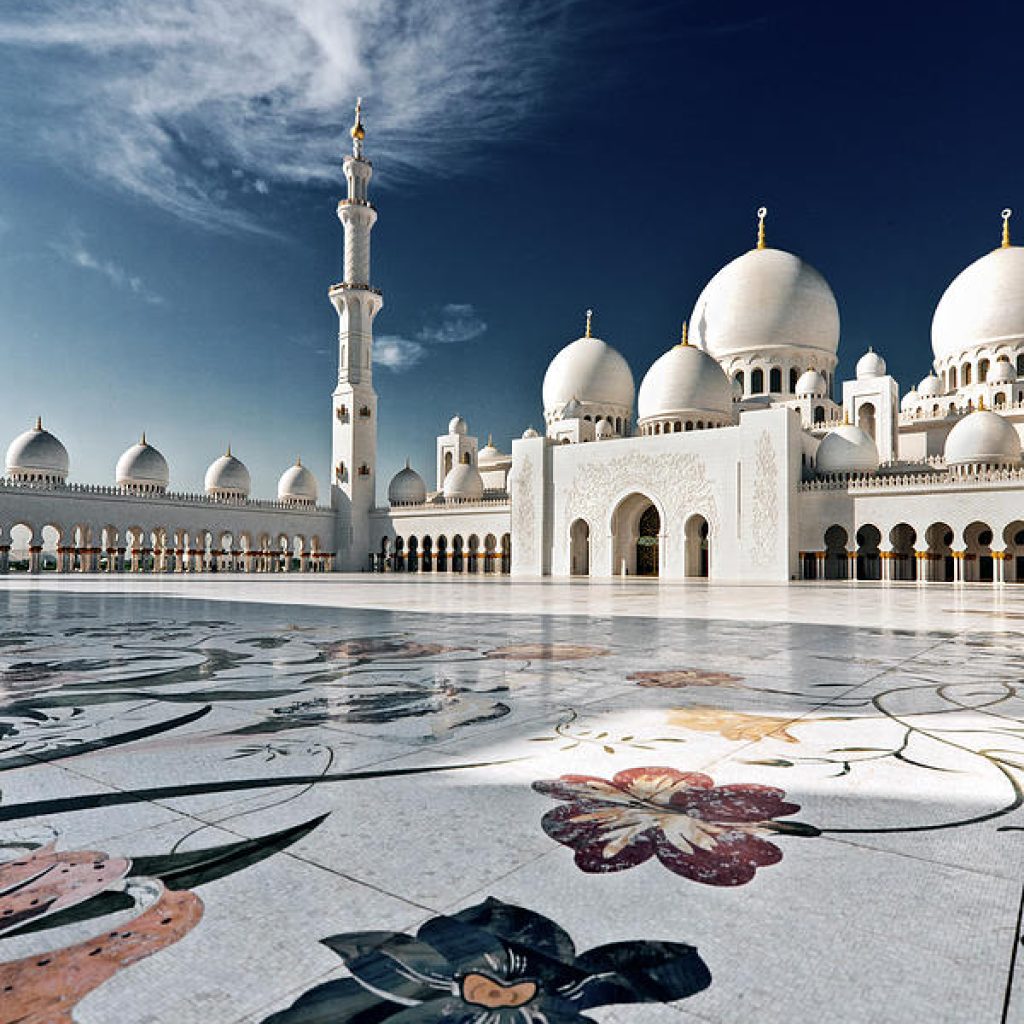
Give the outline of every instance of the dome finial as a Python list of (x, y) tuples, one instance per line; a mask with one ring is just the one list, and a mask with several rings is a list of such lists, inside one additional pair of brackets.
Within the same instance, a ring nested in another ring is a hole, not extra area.
[(231, 458), (232, 456), (232, 451), (230, 442), (229, 442), (226, 449), (226, 457)]
[(361, 120), (361, 97), (357, 97), (355, 112), (354, 122), (350, 130), (350, 134), (353, 140), (353, 154), (358, 158), (362, 158), (362, 143), (365, 138), (365, 130)]
[(299, 467), (301, 467), (302, 463), (301, 462), (301, 456), (297, 456), (295, 465)]
[(144, 430), (141, 435), (140, 444), (144, 446), (147, 446), (146, 434)]
[(1001, 248), (1009, 248), (1011, 244), (1010, 240), (1009, 221), (1013, 211), (1011, 208), (1004, 208), (1002, 212), (1002, 231)]
[(585, 333), (585, 337), (590, 338), (592, 337), (592, 325), (593, 309), (586, 309)]
[(405, 469), (409, 469), (411, 468), (410, 464), (410, 460), (408, 456), (406, 456), (405, 463)]
[(42, 421), (41, 416), (37, 416), (35, 427), (35, 431), (42, 431)]
[(766, 248), (765, 231), (765, 220), (768, 212), (766, 206), (762, 206), (757, 210), (758, 224), (757, 243), (756, 248), (760, 250)]
[(488, 436), (487, 446), (491, 447), (493, 445), (492, 436), (492, 435), (489, 431)]
[(684, 320), (682, 326), (681, 335), (681, 339), (679, 343), (679, 347), (688, 347), (690, 343), (688, 339), (688, 321)]

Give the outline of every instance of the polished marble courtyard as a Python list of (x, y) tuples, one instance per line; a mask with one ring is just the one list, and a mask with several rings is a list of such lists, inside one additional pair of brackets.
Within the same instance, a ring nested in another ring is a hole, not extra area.
[(1024, 864), (1024, 586), (813, 584), (746, 588), (684, 583), (351, 577), (175, 580), (152, 577), (113, 579), (8, 577), (0, 588), (0, 1024), (171, 1022), (554, 1024), (573, 1022), (1024, 1021), (1024, 968), (1018, 957)]

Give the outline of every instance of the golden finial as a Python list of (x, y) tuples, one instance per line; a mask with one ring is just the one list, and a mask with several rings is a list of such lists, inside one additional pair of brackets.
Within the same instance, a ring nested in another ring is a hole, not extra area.
[(688, 339), (688, 322), (684, 320), (682, 325), (681, 338), (678, 347), (688, 347), (690, 343)]
[(593, 309), (586, 309), (585, 337), (590, 338), (592, 337), (592, 325)]
[(756, 249), (766, 249), (765, 232), (765, 220), (768, 212), (766, 207), (762, 206), (757, 210), (758, 222), (757, 244)]
[(144, 430), (141, 435), (140, 443), (143, 447), (147, 445), (146, 434)]
[(355, 109), (355, 115), (354, 122), (350, 130), (350, 134), (353, 140), (363, 141), (365, 137), (365, 130), (361, 120), (361, 97), (358, 97)]
[(296, 461), (296, 466), (301, 467), (302, 463), (301, 462), (301, 456), (297, 456)]
[(1002, 231), (1001, 248), (1009, 248), (1011, 244), (1010, 240), (1009, 221), (1013, 211), (1011, 208), (1005, 208), (1002, 212)]
[(232, 451), (230, 442), (229, 442), (226, 449), (226, 457), (231, 458), (232, 456)]
[(493, 446), (492, 435), (489, 431), (487, 443), (488, 448)]
[(37, 416), (35, 428), (36, 431), (42, 431), (42, 421), (41, 416)]

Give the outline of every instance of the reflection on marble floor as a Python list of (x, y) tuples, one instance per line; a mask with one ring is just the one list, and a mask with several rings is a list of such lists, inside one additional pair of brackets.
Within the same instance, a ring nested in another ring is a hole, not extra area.
[(728, 620), (445, 615), (100, 595), (0, 594), (0, 1024), (150, 1022), (563, 1024), (584, 1021), (1024, 1021), (1023, 981), (1014, 985), (1024, 865), (1024, 641), (1017, 632), (986, 633), (983, 619), (967, 634)]

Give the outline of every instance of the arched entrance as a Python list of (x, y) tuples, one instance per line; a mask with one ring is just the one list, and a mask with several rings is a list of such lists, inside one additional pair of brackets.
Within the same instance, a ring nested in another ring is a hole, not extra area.
[(585, 576), (590, 574), (590, 530), (589, 525), (584, 519), (576, 519), (570, 527), (570, 571), (571, 575)]
[(856, 534), (857, 549), (856, 558), (856, 578), (860, 580), (881, 580), (881, 559), (880, 550), (881, 534), (877, 527), (871, 524), (866, 524), (859, 529)]
[(860, 405), (857, 415), (857, 426), (864, 431), (874, 440), (876, 436), (876, 411), (874, 405), (868, 401)]
[(626, 497), (620, 502), (612, 516), (613, 558), (612, 573), (616, 575), (658, 576), (659, 572), (662, 522), (658, 509), (647, 495), (635, 493)]
[(632, 494), (620, 502), (611, 516), (611, 575), (657, 575), (660, 567), (660, 550), (662, 546), (662, 517), (653, 502), (646, 495)]
[(848, 533), (842, 526), (835, 524), (827, 529), (824, 536), (825, 548), (825, 579), (846, 579), (848, 574), (848, 553), (847, 549)]
[(707, 521), (702, 515), (693, 515), (685, 523), (685, 577), (701, 577), (705, 578), (709, 576), (709, 526)]

